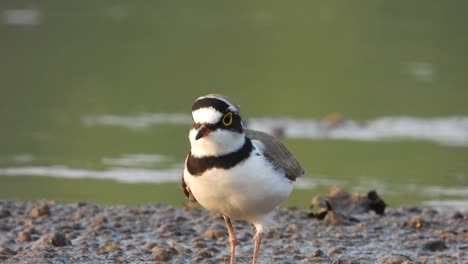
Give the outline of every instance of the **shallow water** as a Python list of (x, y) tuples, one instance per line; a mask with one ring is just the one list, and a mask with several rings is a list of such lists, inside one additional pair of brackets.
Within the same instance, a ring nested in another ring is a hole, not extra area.
[(198, 96), (213, 92), (227, 94), (240, 104), (248, 126), (280, 135), (308, 172), (297, 184), (297, 190), (286, 204), (306, 207), (313, 195), (325, 193), (330, 186), (337, 185), (353, 191), (377, 190), (390, 205), (415, 203), (433, 206), (466, 208), (468, 203), (468, 119), (466, 70), (468, 66), (465, 3), (450, 4), (437, 1), (365, 1), (361, 3), (304, 2), (302, 6), (292, 7), (265, 2), (262, 6), (240, 4), (230, 5), (211, 2), (205, 6), (157, 2), (143, 4), (85, 1), (67, 4), (48, 1), (27, 5), (18, 1), (1, 1), (0, 9), (0, 198), (19, 199), (51, 198), (63, 201), (87, 200), (104, 203), (138, 203), (163, 202), (178, 205), (184, 202), (178, 183), (184, 158), (188, 150), (187, 132), (190, 125), (190, 105)]

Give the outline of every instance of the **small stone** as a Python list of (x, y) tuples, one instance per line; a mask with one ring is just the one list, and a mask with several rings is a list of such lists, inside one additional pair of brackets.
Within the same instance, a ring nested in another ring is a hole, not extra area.
[(312, 253), (312, 257), (319, 257), (324, 256), (324, 252), (322, 250), (318, 249), (316, 250)]
[(35, 217), (46, 216), (50, 215), (50, 210), (48, 205), (47, 204), (43, 204), (38, 206), (37, 206), (32, 209), (29, 214), (30, 216)]
[(153, 242), (147, 242), (142, 246), (146, 249), (151, 250), (155, 247), (157, 246), (157, 244)]
[(0, 218), (4, 218), (10, 216), (11, 216), (11, 214), (9, 210), (5, 208), (0, 208)]
[(121, 250), (118, 244), (111, 242), (107, 242), (109, 243), (105, 243), (99, 246), (99, 249), (104, 251), (108, 251), (111, 252)]
[(206, 250), (202, 250), (198, 252), (194, 255), (194, 259), (197, 261), (199, 261), (209, 258), (213, 257), (212, 256), (209, 252), (209, 251), (205, 249)]
[(336, 246), (338, 247), (334, 247), (332, 248), (327, 252), (330, 254), (341, 254), (343, 252), (343, 248)]
[(64, 233), (60, 232), (54, 232), (56, 233), (48, 234), (43, 236), (34, 243), (31, 247), (33, 249), (37, 249), (41, 250), (45, 248), (49, 245), (51, 245), (55, 247), (60, 247), (64, 246), (71, 245), (71, 241), (67, 239)]
[(425, 224), (425, 223), (421, 216), (418, 216), (414, 217), (411, 221), (411, 226), (415, 228), (422, 228)]
[(18, 241), (23, 242), (27, 242), (31, 241), (31, 235), (28, 233), (23, 232), (23, 234), (22, 232), (18, 238)]
[(194, 245), (195, 248), (206, 248), (207, 246), (207, 244), (203, 242), (199, 241), (200, 242), (196, 242)]
[(320, 247), (321, 245), (320, 241), (316, 240), (313, 240), (312, 243), (313, 246), (316, 247)]
[(290, 253), (292, 253), (299, 254), (300, 252), (301, 251), (292, 245), (287, 245), (284, 249)]
[(464, 215), (460, 212), (459, 211), (455, 212), (452, 216), (452, 219), (458, 219), (456, 220), (460, 219), (463, 219), (464, 217)]
[(9, 231), (10, 229), (11, 228), (7, 225), (1, 222), (0, 223), (0, 231)]
[(17, 252), (7, 247), (4, 247), (0, 246), (0, 254), (5, 255), (16, 255), (17, 253)]
[(203, 235), (204, 237), (209, 238), (214, 240), (218, 240), (220, 237), (224, 237), (224, 232), (220, 230), (208, 230), (203, 233)]
[(432, 240), (429, 240), (423, 243), (423, 248), (430, 251), (434, 252), (436, 251), (440, 251), (444, 250), (448, 248), (444, 242), (444, 241), (436, 239)]
[(96, 226), (103, 225), (103, 224), (108, 222), (107, 218), (105, 217), (96, 217), (91, 220), (91, 226)]
[(380, 258), (378, 263), (381, 264), (398, 264), (411, 263), (412, 260), (407, 256), (399, 254), (390, 253), (385, 255), (384, 255)]
[(169, 261), (171, 258), (170, 254), (166, 251), (161, 249), (158, 249), (151, 254), (151, 258), (156, 261)]

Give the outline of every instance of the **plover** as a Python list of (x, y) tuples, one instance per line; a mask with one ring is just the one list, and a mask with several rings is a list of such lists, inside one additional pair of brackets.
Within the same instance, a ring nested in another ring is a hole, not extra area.
[(230, 264), (235, 263), (235, 249), (237, 241), (231, 220), (240, 220), (247, 221), (253, 224), (256, 230), (253, 239), (255, 243), (252, 263), (256, 263), (262, 238), (262, 234), (270, 221), (268, 214), (291, 194), (294, 181), (304, 174), (304, 170), (283, 144), (274, 137), (263, 132), (246, 129), (243, 126), (239, 108), (235, 103), (225, 96), (216, 94), (211, 94), (197, 98), (193, 105), (192, 110), (193, 126), (190, 130), (189, 137), (191, 148), (185, 162), (185, 167), (182, 177), (182, 187), (186, 197), (212, 212), (223, 215), (229, 236), (230, 249)]

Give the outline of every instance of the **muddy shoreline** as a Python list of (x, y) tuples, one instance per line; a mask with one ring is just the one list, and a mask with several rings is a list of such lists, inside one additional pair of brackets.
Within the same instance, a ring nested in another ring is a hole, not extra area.
[[(143, 262), (194, 263), (226, 263), (229, 258), (228, 238), (223, 219), (200, 208), (174, 208), (163, 205), (125, 206), (104, 206), (84, 203), (72, 204), (60, 204), (50, 201), (15, 202), (2, 200), (0, 204), (0, 263), (132, 263)], [(279, 209), (271, 213), (276, 225), (265, 235), (260, 253), (260, 263), (462, 263), (468, 263), (468, 212), (444, 211), (407, 206), (387, 209), (384, 216), (368, 213), (354, 215), (353, 220), (339, 225), (328, 225), (324, 222), (307, 216), (309, 212), (295, 209)], [(249, 263), (252, 255), (254, 228), (247, 223), (235, 221), (234, 225), (240, 244), (237, 249), (237, 263)]]

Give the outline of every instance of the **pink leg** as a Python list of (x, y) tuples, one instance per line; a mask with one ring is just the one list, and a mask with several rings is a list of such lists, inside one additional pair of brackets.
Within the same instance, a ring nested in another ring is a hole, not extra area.
[(235, 249), (237, 241), (236, 238), (235, 234), (230, 218), (226, 216), (223, 216), (225, 221), (226, 226), (228, 230), (230, 247), (230, 264), (234, 264), (235, 262)]
[(257, 230), (257, 232), (253, 239), (255, 243), (254, 249), (254, 253), (253, 257), (252, 264), (256, 264), (259, 252), (259, 248), (260, 248), (262, 232), (260, 231), (259, 233)]

